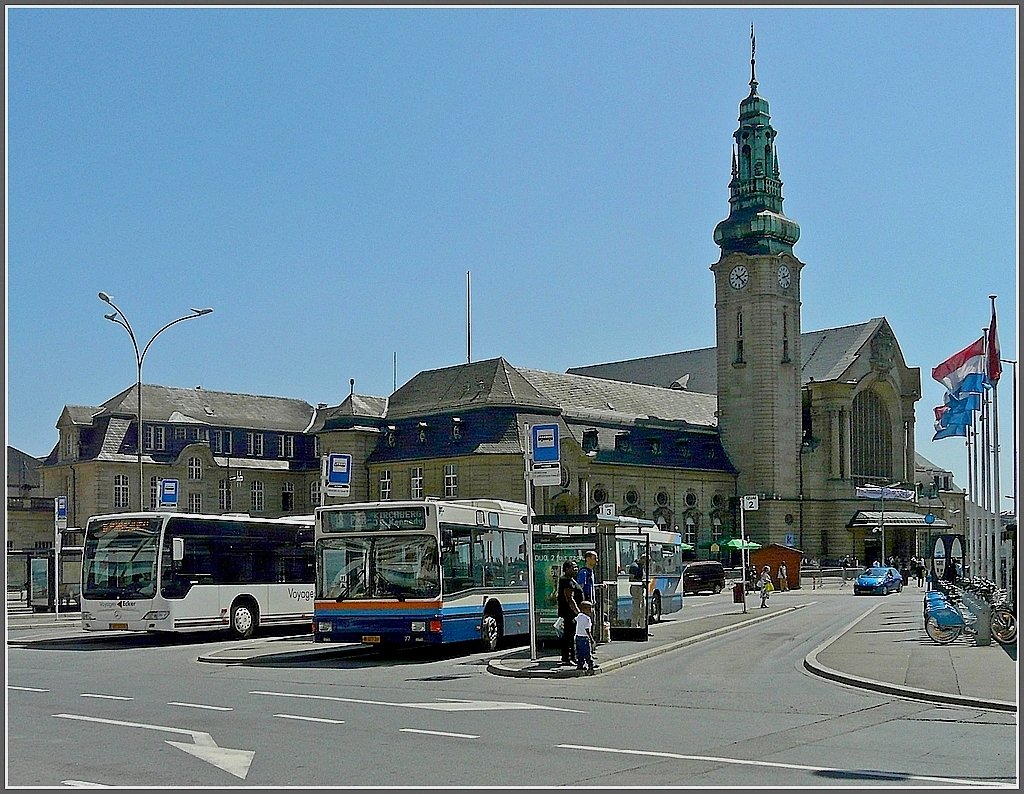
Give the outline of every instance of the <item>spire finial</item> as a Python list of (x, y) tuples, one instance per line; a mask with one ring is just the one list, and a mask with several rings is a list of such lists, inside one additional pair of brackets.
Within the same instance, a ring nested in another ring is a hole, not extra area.
[(756, 93), (757, 83), (755, 73), (755, 65), (756, 41), (753, 22), (751, 25), (751, 62), (751, 80), (750, 78), (751, 94)]

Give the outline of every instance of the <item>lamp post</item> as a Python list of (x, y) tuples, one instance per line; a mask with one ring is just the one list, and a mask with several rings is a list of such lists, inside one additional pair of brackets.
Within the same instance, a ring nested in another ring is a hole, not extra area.
[(178, 318), (169, 322), (159, 329), (149, 340), (141, 351), (133, 329), (127, 317), (106, 292), (99, 292), (98, 297), (113, 308), (114, 312), (103, 316), (104, 318), (122, 326), (130, 336), (136, 356), (137, 376), (137, 456), (139, 483), (138, 498), (138, 508), (140, 512), (144, 509), (143, 504), (144, 482), (142, 453), (143, 437), (142, 390), (142, 367), (145, 356), (154, 340), (163, 332), (177, 323), (196, 318), (213, 312), (213, 308), (191, 309), (192, 313)]

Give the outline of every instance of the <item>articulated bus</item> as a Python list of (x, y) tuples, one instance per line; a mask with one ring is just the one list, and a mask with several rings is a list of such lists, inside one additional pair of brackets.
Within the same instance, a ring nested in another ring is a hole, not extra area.
[(307, 630), (312, 619), (314, 566), (312, 516), (268, 519), (234, 515), (206, 515), (169, 512), (141, 512), (93, 516), (88, 522), (85, 532), (82, 566), (81, 601), (83, 628), (89, 631), (132, 631), (173, 632), (227, 628), (237, 637), (250, 638), (260, 626), (296, 624)]
[(314, 640), (414, 646), (476, 641), (488, 649), (496, 649), (502, 637), (529, 634), (525, 515), (526, 505), (495, 499), (445, 500), (426, 499), (326, 506), (315, 509), (316, 595), (313, 626)]

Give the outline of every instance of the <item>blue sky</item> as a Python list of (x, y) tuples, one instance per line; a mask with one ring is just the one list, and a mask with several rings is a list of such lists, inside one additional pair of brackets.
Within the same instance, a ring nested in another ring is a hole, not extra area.
[[(111, 294), (143, 340), (191, 307), (214, 307), (214, 314), (176, 326), (157, 338), (144, 360), (144, 382), (339, 403), (350, 391), (385, 396), (419, 372), (466, 361), (466, 272), (472, 273), (472, 359), (503, 356), (516, 365), (562, 372), (569, 367), (714, 345), (713, 228), (727, 214), (731, 137), (749, 78), (749, 24), (756, 24), (759, 92), (771, 103), (787, 214), (800, 224), (804, 331), (888, 318), (908, 363), (923, 371), (916, 439), (920, 453), (966, 480), (963, 440), (932, 441), (932, 410), (944, 396), (930, 369), (978, 337), (990, 318), (988, 294), (996, 294), (1004, 358), (1017, 358), (1017, 8), (711, 8), (13, 8), (7, 7), (7, 442), (40, 457), (57, 443), (55, 424), (64, 404), (97, 405), (135, 382), (135, 359), (127, 333), (106, 320), (98, 291)], [(1012, 494), (1011, 368), (1000, 384), (1001, 493)]]

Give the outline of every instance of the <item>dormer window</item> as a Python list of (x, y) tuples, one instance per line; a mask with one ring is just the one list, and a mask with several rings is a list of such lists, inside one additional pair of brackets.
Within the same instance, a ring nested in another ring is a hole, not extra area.
[(615, 450), (622, 453), (627, 453), (630, 451), (631, 447), (628, 433), (624, 432), (616, 433), (615, 440)]
[(420, 443), (425, 443), (427, 438), (427, 423), (422, 421), (418, 423), (418, 439)]
[(661, 443), (660, 439), (652, 439), (649, 441), (651, 454), (657, 456), (661, 455), (662, 449)]
[(453, 440), (459, 440), (462, 436), (462, 420), (458, 417), (452, 417), (452, 425), (451, 434)]
[(385, 442), (388, 447), (394, 447), (396, 442), (396, 427), (393, 425), (388, 425), (385, 429)]
[(598, 452), (598, 433), (597, 429), (591, 428), (583, 430), (582, 443), (582, 448), (584, 453)]

